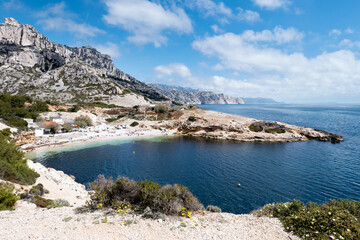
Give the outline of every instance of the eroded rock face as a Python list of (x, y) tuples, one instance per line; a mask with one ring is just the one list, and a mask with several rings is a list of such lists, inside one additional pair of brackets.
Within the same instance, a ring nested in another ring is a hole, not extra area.
[[(166, 100), (168, 99), (152, 87), (141, 82), (116, 68), (109, 56), (101, 53), (95, 49), (89, 46), (77, 48), (73, 48), (49, 41), (49, 39), (36, 31), (33, 26), (21, 24), (12, 18), (6, 18), (0, 26), (0, 91), (18, 94), (26, 94), (38, 99), (46, 99), (72, 103), (76, 102), (80, 99), (83, 101), (100, 101), (105, 100), (109, 103), (116, 95), (119, 102), (119, 95), (123, 94), (125, 87), (143, 95), (149, 99), (158, 100)], [(121, 101), (117, 104), (121, 105)]]
[(154, 85), (161, 93), (179, 103), (186, 104), (244, 104), (243, 98), (227, 96), (223, 94), (217, 94), (213, 92), (205, 91), (201, 91), (193, 89), (187, 89), (159, 84)]

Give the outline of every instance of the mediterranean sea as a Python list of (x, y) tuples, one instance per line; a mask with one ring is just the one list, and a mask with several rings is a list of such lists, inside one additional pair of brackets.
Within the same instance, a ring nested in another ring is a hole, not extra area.
[(187, 186), (204, 205), (218, 205), (224, 212), (238, 213), (247, 213), (269, 203), (290, 201), (295, 198), (304, 201), (314, 201), (319, 203), (338, 198), (360, 201), (360, 105), (286, 105), (278, 104), (276, 105), (200, 105), (202, 108), (264, 120), (272, 120), (319, 129), (342, 135), (345, 141), (338, 144), (327, 142), (313, 141), (286, 143), (243, 143), (176, 137), (134, 140), (118, 140), (79, 146), (65, 146), (56, 151), (36, 152), (33, 158), (45, 165), (75, 176), (77, 181), (87, 186), (100, 174), (113, 177), (124, 176), (137, 180), (149, 179), (163, 185), (177, 183)]

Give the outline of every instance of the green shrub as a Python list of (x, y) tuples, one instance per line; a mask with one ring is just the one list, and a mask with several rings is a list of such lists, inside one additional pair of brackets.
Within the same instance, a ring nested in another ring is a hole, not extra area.
[(49, 123), (51, 124), (45, 126), (45, 128), (50, 130), (50, 132), (54, 134), (60, 129), (60, 125), (54, 122), (53, 123)]
[(47, 206), (47, 208), (51, 208), (66, 207), (70, 206), (70, 204), (67, 200), (61, 199), (55, 199), (51, 204)]
[(298, 236), (305, 239), (360, 239), (360, 221), (358, 220), (360, 217), (360, 202), (347, 200), (333, 200), (324, 204), (319, 204), (310, 202), (305, 205), (305, 204), (298, 200), (286, 203), (278, 203), (264, 206), (263, 208), (254, 212), (253, 213), (259, 216), (266, 216), (279, 218), (288, 232), (292, 231)]
[(24, 157), (23, 152), (19, 151), (13, 140), (11, 140), (7, 137), (0, 133), (0, 178), (6, 180), (21, 184), (28, 185), (34, 184), (39, 174), (34, 171), (27, 166), (27, 161)]
[(208, 205), (206, 208), (207, 211), (217, 213), (223, 212), (222, 211), (219, 207), (211, 205)]
[(268, 128), (270, 129), (266, 129), (265, 132), (268, 133), (285, 133), (286, 132), (285, 129), (281, 128)]
[(64, 123), (63, 125), (63, 129), (64, 128), (66, 132), (72, 132), (73, 128), (73, 126), (72, 125), (68, 123)]
[(36, 185), (31, 188), (29, 192), (30, 194), (38, 196), (43, 196), (46, 191), (41, 183), (40, 183)]
[(150, 215), (161, 213), (168, 214), (179, 214), (184, 207), (190, 211), (196, 211), (204, 208), (202, 204), (197, 199), (186, 187), (177, 184), (173, 185), (167, 185), (163, 187), (156, 183), (148, 180), (136, 182), (127, 178), (118, 178), (115, 183), (113, 181), (111, 177), (107, 179), (101, 174), (95, 182), (90, 183), (91, 188), (95, 191), (91, 195), (91, 202), (90, 207), (94, 208), (101, 203), (105, 207), (110, 207), (115, 208), (125, 202), (143, 209), (148, 208), (153, 211)]
[(110, 123), (115, 121), (119, 119), (117, 118), (109, 118), (105, 119), (105, 120)]
[(264, 129), (262, 127), (254, 124), (252, 124), (248, 127), (250, 131), (256, 132), (260, 132)]
[(148, 207), (146, 207), (143, 212), (142, 218), (143, 216), (143, 218), (160, 219), (165, 220), (165, 215), (162, 213), (158, 212), (154, 212)]
[(0, 94), (0, 118), (3, 118), (9, 126), (17, 127), (24, 130), (27, 126), (27, 122), (21, 118), (31, 118), (35, 120), (38, 116), (38, 113), (41, 112), (49, 111), (46, 103), (41, 101), (37, 101), (29, 106), (25, 106), (25, 102), (31, 103), (32, 99), (26, 96), (13, 96), (9, 94)]
[(93, 182), (89, 183), (92, 190), (94, 190), (94, 192), (91, 196), (92, 204), (90, 205), (96, 205), (96, 203), (101, 203), (105, 205), (106, 206), (111, 206), (113, 197), (112, 190), (114, 183), (112, 177), (109, 177), (107, 180), (104, 175), (99, 175), (97, 179)]
[(164, 105), (157, 105), (156, 107), (155, 105), (154, 111), (157, 113), (165, 113), (167, 109), (166, 108)]
[(17, 195), (14, 192), (14, 186), (9, 184), (1, 183), (0, 184), (0, 211), (5, 210), (12, 210), (15, 204), (18, 199)]
[(140, 124), (136, 121), (132, 122), (130, 125), (131, 127), (135, 127)]
[(121, 177), (123, 178), (118, 178), (112, 188), (112, 190), (113, 198), (117, 201), (121, 201), (125, 200), (129, 202), (130, 203), (136, 203), (140, 202), (141, 196), (141, 187), (133, 180), (129, 179), (125, 177)]
[(93, 123), (90, 117), (85, 115), (81, 115), (83, 116), (76, 117), (74, 123), (80, 127), (92, 126), (93, 124)]
[(132, 92), (130, 90), (126, 89), (125, 88), (122, 92), (123, 95), (129, 94)]
[(37, 101), (30, 106), (29, 107), (29, 111), (34, 112), (48, 112), (49, 110), (48, 106), (46, 102), (38, 101)]
[(196, 122), (196, 117), (194, 116), (189, 116), (188, 121), (194, 122), (195, 120)]
[(141, 196), (141, 205), (144, 206), (154, 206), (155, 202), (155, 199), (159, 194), (161, 187), (162, 186), (152, 181), (144, 180), (146, 181), (139, 182), (138, 185), (140, 186)]
[(69, 111), (67, 112), (78, 112), (79, 111), (81, 107), (79, 105), (75, 105), (67, 110)]
[(54, 202), (53, 200), (44, 198), (39, 196), (35, 196), (34, 199), (34, 203), (35, 203), (37, 207), (46, 208), (47, 208), (53, 204)]

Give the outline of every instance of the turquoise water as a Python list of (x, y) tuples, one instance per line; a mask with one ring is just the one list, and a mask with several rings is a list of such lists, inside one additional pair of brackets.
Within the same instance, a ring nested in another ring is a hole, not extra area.
[[(188, 187), (200, 200), (205, 205), (211, 204), (217, 205), (227, 212), (238, 213), (247, 213), (268, 203), (289, 201), (295, 198), (305, 201), (323, 202), (335, 198), (347, 198), (360, 201), (360, 106), (350, 105), (323, 106), (297, 105), (203, 105), (202, 107), (213, 110), (261, 119), (274, 120), (321, 129), (343, 135), (345, 141), (339, 144), (332, 144), (328, 142), (311, 141), (292, 143), (239, 143), (223, 141), (212, 141), (179, 137), (150, 139), (135, 141), (117, 141), (97, 143), (87, 147), (81, 146), (61, 148), (54, 152), (39, 152), (35, 155), (37, 160), (47, 166), (62, 170), (66, 173), (74, 175), (77, 181), (87, 185), (100, 174), (116, 177), (120, 175), (139, 180), (148, 179), (164, 184), (180, 183)], [(241, 188), (237, 187), (240, 182)]]

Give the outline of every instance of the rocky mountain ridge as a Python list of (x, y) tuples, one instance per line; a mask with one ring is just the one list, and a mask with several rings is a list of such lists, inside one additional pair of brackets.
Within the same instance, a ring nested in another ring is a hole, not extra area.
[(203, 91), (196, 89), (186, 88), (171, 86), (160, 84), (153, 84), (152, 86), (156, 87), (162, 94), (175, 101), (179, 103), (186, 104), (244, 104), (243, 98), (227, 96), (223, 94), (217, 94), (213, 92), (207, 91)]
[(55, 100), (61, 102), (72, 103), (82, 101), (99, 101), (121, 105), (128, 102), (136, 104), (146, 103), (150, 100), (160, 101), (168, 99), (160, 93), (154, 88), (117, 69), (108, 55), (102, 54), (94, 48), (88, 46), (84, 47), (70, 47), (52, 42), (46, 37), (41, 34), (31, 25), (18, 23), (14, 18), (6, 18), (0, 26), (0, 91), (15, 94), (26, 94), (38, 99), (47, 100)]

